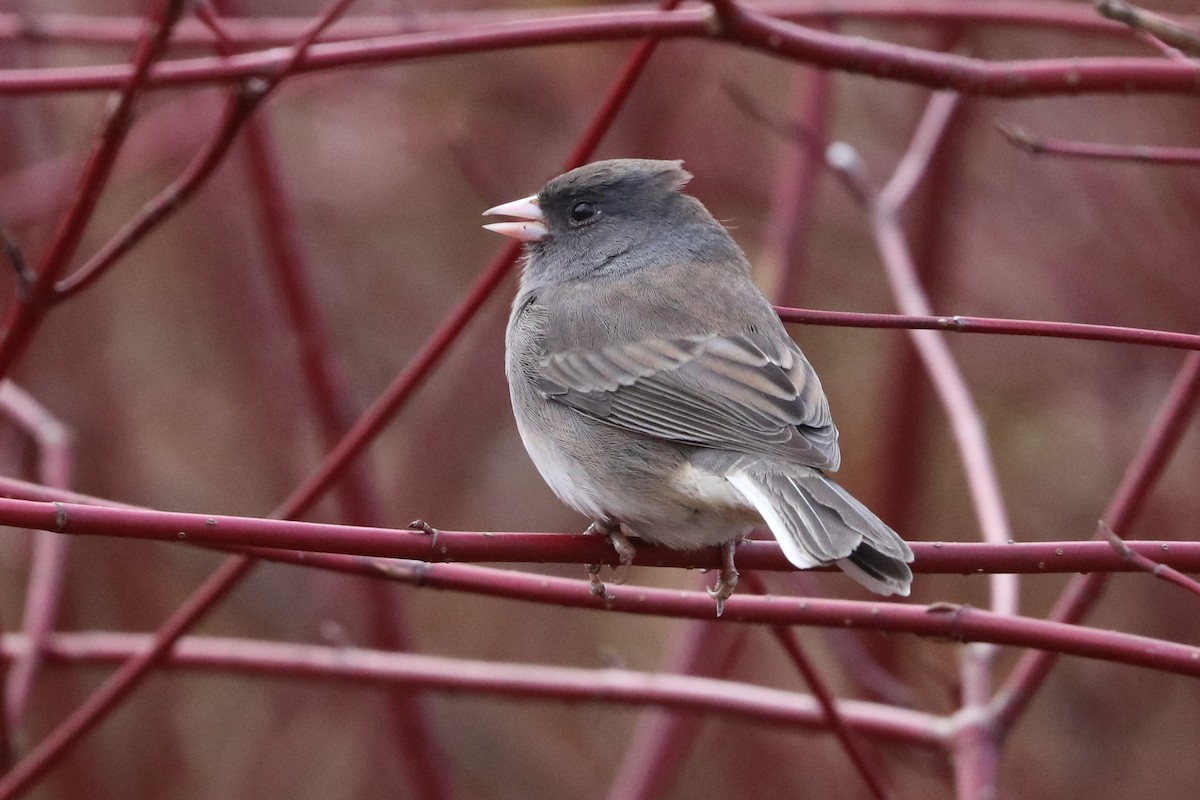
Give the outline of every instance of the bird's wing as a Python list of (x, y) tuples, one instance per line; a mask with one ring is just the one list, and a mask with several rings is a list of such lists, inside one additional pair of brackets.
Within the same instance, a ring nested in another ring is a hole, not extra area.
[(836, 470), (840, 459), (837, 435), (822, 388), (811, 366), (790, 339), (780, 343), (757, 332), (735, 335), (708, 335), (671, 339), (649, 339), (606, 347), (598, 351), (551, 354), (541, 361), (536, 386), (548, 400), (560, 403), (605, 423), (656, 438), (696, 446), (753, 454), (770, 454), (818, 468)]

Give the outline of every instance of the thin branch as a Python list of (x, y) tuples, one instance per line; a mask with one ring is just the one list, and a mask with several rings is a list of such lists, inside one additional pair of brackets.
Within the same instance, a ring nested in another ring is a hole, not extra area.
[[(873, 199), (861, 176), (854, 181), (855, 191), (860, 197), (866, 192), (873, 232), (898, 306), (905, 313), (930, 315), (930, 304), (922, 286), (899, 219), (900, 211), (924, 176), (960, 102), (958, 95), (943, 92), (931, 97), (908, 148), (885, 187)], [(984, 423), (965, 380), (943, 336), (933, 331), (915, 330), (909, 333), (951, 423), (983, 540), (994, 545), (1011, 540), (1009, 524)], [(960, 800), (994, 796), (998, 782), (999, 736), (986, 735), (993, 722), (985, 713), (975, 726), (962, 729), (955, 740), (956, 787)], [(966, 649), (960, 656), (964, 690), (962, 711), (987, 710), (991, 683), (990, 666), (995, 648), (977, 645)], [(1015, 574), (995, 574), (990, 577), (992, 611), (1002, 615), (1015, 615), (1018, 610), (1018, 583)]]
[[(886, 800), (892, 796), (882, 775), (854, 736), (839, 709), (837, 700), (805, 653), (795, 633), (790, 627), (772, 625), (771, 632), (797, 668), (822, 710), (825, 723), (837, 739), (841, 747), (873, 796), (878, 800)], [(754, 593), (761, 595), (769, 595), (766, 585), (757, 574), (750, 572), (743, 577)]]
[[(888, 602), (867, 602), (825, 599), (736, 595), (727, 601), (722, 624), (806, 625), (851, 630), (902, 632), (961, 643), (978, 642), (1034, 649), (1144, 667), (1183, 675), (1200, 676), (1200, 647), (1142, 636), (1020, 616), (1002, 615), (970, 607), (943, 603), (929, 606)], [(318, 554), (256, 548), (247, 551), (262, 559), (395, 581), (419, 587), (469, 592), (473, 594), (586, 609), (677, 618), (713, 619), (713, 602), (706, 592), (687, 592), (631, 586), (600, 599), (591, 593), (589, 582), (469, 565), (377, 560), (333, 554)]]
[[(856, 157), (835, 152), (832, 163), (837, 173), (845, 179), (852, 192), (871, 212), (872, 228), (897, 304), (905, 314), (930, 315), (929, 303), (920, 284), (898, 216), (901, 207), (918, 182), (954, 111), (957, 101), (956, 95), (942, 93), (931, 100), (910, 146), (887, 186), (876, 195), (865, 182), (856, 166)], [(984, 540), (992, 544), (1002, 544), (1010, 539), (1008, 521), (982, 419), (956, 362), (943, 338), (933, 331), (913, 330), (912, 339), (948, 415), (964, 467), (976, 514)], [(993, 608), (1002, 613), (1015, 613), (1017, 602), (1016, 579), (1009, 576), (993, 579)]]
[(1169, 566), (1139, 553), (1131, 548), (1128, 543), (1119, 537), (1108, 525), (1101, 521), (1099, 525), (1105, 539), (1114, 550), (1137, 567), (1155, 576), (1195, 594), (1200, 596), (1200, 583)]
[(970, 644), (960, 652), (961, 706), (953, 718), (955, 723), (951, 737), (957, 795), (960, 800), (981, 800), (999, 797), (998, 782), (1001, 748), (1001, 735), (990, 708), (991, 692), (991, 665), (995, 651), (995, 647), (979, 644)]
[(124, 77), (113, 87), (121, 90), (110, 107), (90, 152), (69, 207), (61, 219), (33, 280), (10, 307), (0, 343), (0, 377), (4, 376), (25, 350), (43, 319), (56, 282), (68, 266), (80, 243), (134, 119), (137, 97), (148, 83), (152, 66), (166, 50), (173, 27), (178, 21), (186, 4), (181, 0), (164, 0), (149, 21), (130, 64), (122, 67)]
[(152, 668), (162, 663), (180, 636), (193, 626), (235, 585), (250, 571), (256, 561), (246, 556), (238, 555), (227, 559), (168, 619), (154, 635), (150, 646), (138, 652), (125, 661), (111, 676), (0, 779), (0, 800), (11, 800), (32, 787), (67, 754), (71, 748), (136, 688)]
[[(1082, 35), (1128, 39), (1129, 28), (1100, 17), (1077, 2), (1056, 2), (1052, 0), (1011, 0), (1002, 4), (964, 4), (956, 0), (924, 0), (918, 4), (903, 0), (768, 0), (755, 3), (756, 10), (790, 21), (817, 25), (847, 21), (862, 21), (932, 27), (989, 27), (1055, 29)], [(0, 13), (0, 38), (44, 44), (126, 45), (136, 40), (141, 27), (137, 18), (78, 14), (30, 14)], [(482, 9), (470, 11), (414, 11), (400, 15), (358, 15), (341, 19), (328, 31), (328, 40), (364, 39), (413, 32), (527, 20), (532, 16), (549, 17), (570, 13), (558, 8), (529, 7), (520, 9)], [(286, 46), (294, 42), (306, 21), (295, 17), (263, 17), (226, 20), (223, 31), (240, 48)], [(178, 27), (173, 40), (181, 45), (212, 46), (216, 37), (211, 29), (200, 23), (185, 19)], [(652, 4), (600, 5), (588, 6), (595, 13), (651, 9)]]
[(1200, 55), (1200, 32), (1167, 18), (1121, 0), (1098, 0), (1094, 3), (1097, 13), (1106, 18), (1127, 25), (1133, 30), (1143, 32), (1171, 47), (1193, 56)]
[[(1129, 465), (1102, 518), (1111, 529), (1118, 532), (1127, 530), (1141, 511), (1152, 489), (1181, 440), (1182, 434), (1200, 403), (1200, 353), (1192, 353), (1185, 360), (1171, 387), (1163, 406), (1136, 455)], [(997, 722), (1007, 732), (1020, 717), (1056, 662), (1054, 655), (1044, 652), (1026, 653), (1011, 672), (994, 701)], [(1107, 581), (1107, 575), (1099, 572), (1073, 577), (1051, 612), (1052, 620), (1072, 624), (1082, 620), (1098, 599)]]
[(1098, 160), (1130, 161), (1163, 166), (1200, 166), (1200, 149), (1193, 148), (1138, 145), (1131, 146), (1093, 143), (1041, 136), (1019, 126), (998, 122), (997, 127), (1011, 144), (1032, 155), (1051, 155)]
[(1006, 334), (1011, 335), (1117, 342), (1191, 350), (1200, 350), (1200, 335), (1139, 328), (1053, 321), (993, 318), (957, 315), (949, 316), (832, 311), (781, 307), (776, 306), (776, 310), (783, 322), (849, 327), (872, 328), (928, 329), (956, 333)]
[[(3, 715), (8, 729), (15, 731), (20, 729), (42, 658), (42, 647), (54, 628), (62, 593), (68, 544), (63, 538), (37, 531), (34, 535), (21, 627), (31, 646), (13, 665), (5, 679)], [(73, 455), (70, 433), (66, 426), (32, 396), (10, 380), (4, 380), (0, 385), (0, 409), (35, 442), (38, 451), (39, 479), (47, 486), (65, 490), (70, 484)]]
[(251, 79), (240, 84), (227, 100), (215, 133), (182, 173), (152, 199), (148, 201), (92, 257), (74, 272), (57, 283), (54, 289), (54, 301), (69, 299), (90, 286), (147, 236), (184, 206), (222, 163), (237, 135), (270, 90), (270, 84), (260, 79)]
[[(639, 718), (606, 794), (607, 800), (654, 800), (666, 796), (704, 722), (704, 717), (655, 710), (644, 712)], [(722, 677), (727, 675), (741, 649), (748, 629), (744, 626), (727, 626), (713, 620), (680, 622), (674, 627), (659, 674)]]
[[(1152, 92), (1194, 94), (1198, 80), (1190, 64), (1158, 58), (1098, 57), (992, 61), (805, 28), (770, 16), (743, 10), (724, 24), (717, 38), (795, 62), (967, 94), (1011, 98), (1066, 94)], [(709, 8), (688, 8), (671, 11), (612, 11), (480, 25), (462, 29), (405, 34), (314, 45), (296, 70), (301, 73), (522, 48), (626, 40), (650, 36), (665, 38), (712, 38), (713, 16)], [(234, 82), (275, 73), (291, 57), (275, 48), (223, 59), (211, 57), (173, 60), (156, 66), (147, 78), (147, 87), (192, 86)], [(38, 94), (105, 90), (122, 86), (132, 72), (126, 64), (113, 65), (0, 70), (0, 94)]]
[[(526, 664), (511, 664), (362, 649), (199, 636), (181, 638), (162, 666), (188, 671), (220, 671), (264, 677), (343, 682), (357, 686), (387, 684), (416, 690), (478, 694), (486, 696), (660, 707), (679, 712), (715, 714), (805, 730), (819, 730), (826, 727), (817, 701), (803, 694), (725, 680), (614, 669), (592, 669)], [(838, 712), (857, 732), (875, 738), (926, 747), (940, 748), (947, 722), (935, 715), (863, 701), (839, 700)], [(107, 633), (62, 633), (51, 637), (46, 655), (58, 663), (111, 663), (144, 656), (154, 646), (151, 635)], [(22, 636), (9, 634), (0, 637), (0, 658), (12, 658), (28, 646)]]

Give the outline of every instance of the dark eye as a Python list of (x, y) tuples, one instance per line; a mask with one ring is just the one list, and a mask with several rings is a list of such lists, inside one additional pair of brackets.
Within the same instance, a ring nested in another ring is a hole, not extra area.
[(574, 224), (581, 224), (595, 217), (599, 212), (595, 205), (589, 202), (584, 201), (573, 204), (569, 212), (570, 221)]

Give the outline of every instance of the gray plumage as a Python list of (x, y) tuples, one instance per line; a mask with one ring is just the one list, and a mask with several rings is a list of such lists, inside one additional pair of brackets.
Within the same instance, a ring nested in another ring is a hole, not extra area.
[(516, 421), (525, 446), (542, 476), (562, 501), (597, 520), (620, 524), (640, 538), (687, 550), (726, 543), (766, 524), (791, 562), (801, 569), (834, 562), (866, 587), (883, 594), (909, 593), (911, 551), (899, 536), (825, 474), (839, 467), (838, 435), (817, 375), (750, 277), (750, 266), (739, 247), (699, 201), (679, 191), (690, 177), (679, 162), (624, 159), (592, 163), (551, 180), (535, 195), (488, 211), (526, 219), (487, 227), (526, 241), (527, 259), (508, 327), (506, 368)]

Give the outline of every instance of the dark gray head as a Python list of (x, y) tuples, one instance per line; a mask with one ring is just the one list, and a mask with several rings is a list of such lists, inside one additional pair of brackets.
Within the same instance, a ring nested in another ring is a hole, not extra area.
[(529, 257), (526, 281), (549, 283), (591, 276), (625, 273), (670, 262), (731, 260), (744, 262), (739, 249), (699, 201), (679, 191), (692, 176), (682, 168), (682, 162), (639, 159), (617, 159), (590, 163), (552, 179), (535, 195), (490, 209), (485, 214), (517, 217), (525, 221), (490, 224), (484, 227), (525, 242)]

